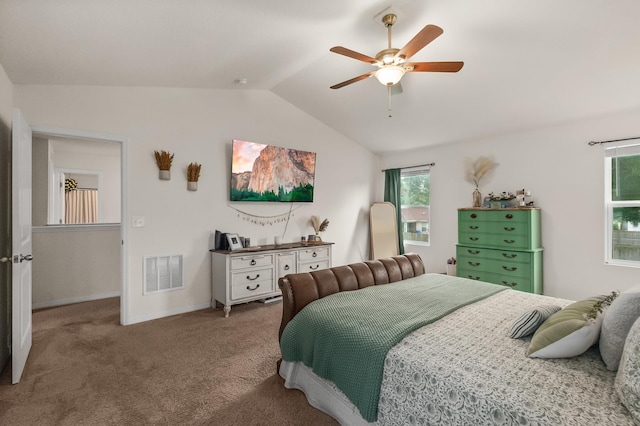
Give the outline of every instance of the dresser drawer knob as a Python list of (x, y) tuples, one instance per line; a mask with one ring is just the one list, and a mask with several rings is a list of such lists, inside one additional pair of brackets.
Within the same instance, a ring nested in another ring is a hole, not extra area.
[(515, 240), (502, 240), (507, 244), (511, 244), (515, 243)]
[(475, 230), (479, 229), (479, 226), (469, 226), (470, 229)]
[(509, 283), (506, 281), (502, 281), (502, 285), (512, 287), (514, 287), (518, 284), (516, 283)]
[(477, 214), (474, 213), (469, 216), (473, 219), (477, 218)]
[(253, 266), (257, 264), (255, 263), (257, 263), (255, 259), (253, 259), (250, 261), (250, 265)]
[(516, 254), (502, 253), (502, 256), (506, 258), (512, 259), (517, 257), (517, 255)]
[(468, 278), (471, 279), (475, 280), (479, 280), (481, 278), (478, 276), (474, 276), (468, 275)]
[(310, 266), (308, 267), (312, 270), (316, 270), (321, 266), (319, 265), (314, 266), (316, 267), (312, 266)]
[(514, 231), (516, 229), (513, 227), (504, 227), (504, 230), (508, 232)]
[(314, 257), (314, 258), (318, 256), (317, 252), (313, 252), (312, 257)]
[(286, 271), (288, 271), (290, 269), (289, 265), (285, 265), (283, 269)]
[(502, 270), (503, 269), (506, 271), (512, 272), (517, 270), (517, 267), (512, 267), (502, 266)]
[(257, 285), (253, 288), (252, 288), (249, 286), (246, 287), (246, 289), (250, 291), (254, 291), (260, 287), (260, 284), (255, 284)]
[(260, 274), (255, 274), (257, 275), (253, 278), (251, 278), (248, 274), (246, 278), (246, 279), (252, 281), (253, 281), (259, 278), (260, 276)]
[(505, 215), (506, 219), (513, 219), (513, 214), (507, 214)]
[(478, 241), (479, 238), (477, 237), (470, 237), (468, 238), (472, 241)]
[(480, 251), (478, 250), (471, 250), (469, 249), (467, 250), (469, 254), (476, 255), (480, 253)]
[(471, 266), (475, 267), (480, 266), (480, 263), (478, 262), (474, 262), (468, 261), (468, 264)]

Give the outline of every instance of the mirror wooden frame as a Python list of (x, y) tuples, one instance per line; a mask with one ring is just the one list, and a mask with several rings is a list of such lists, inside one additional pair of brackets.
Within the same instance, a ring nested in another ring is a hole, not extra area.
[(389, 202), (375, 202), (370, 207), (370, 255), (371, 259), (377, 259), (399, 255), (398, 235), (398, 231), (395, 206)]

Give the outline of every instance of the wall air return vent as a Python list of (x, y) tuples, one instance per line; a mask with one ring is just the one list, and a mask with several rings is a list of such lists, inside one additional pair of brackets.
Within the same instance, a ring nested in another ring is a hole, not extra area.
[(150, 256), (144, 257), (144, 295), (148, 294), (179, 289), (183, 288), (183, 255), (168, 255), (166, 256)]

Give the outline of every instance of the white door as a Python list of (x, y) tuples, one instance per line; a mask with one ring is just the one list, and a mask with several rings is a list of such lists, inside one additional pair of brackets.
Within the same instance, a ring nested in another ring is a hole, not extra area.
[(14, 109), (12, 135), (12, 383), (19, 383), (31, 347), (32, 341), (32, 220), (31, 214), (32, 194), (32, 136), (31, 129), (24, 116), (19, 109)]

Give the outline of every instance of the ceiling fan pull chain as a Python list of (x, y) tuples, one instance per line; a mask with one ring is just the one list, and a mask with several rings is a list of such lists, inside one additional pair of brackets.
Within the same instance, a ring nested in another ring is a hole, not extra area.
[(391, 87), (393, 86), (387, 86), (388, 88), (388, 117), (391, 118), (392, 118), (391, 98)]

